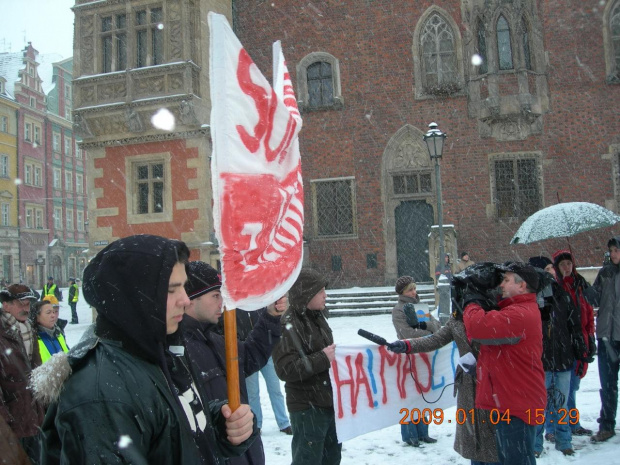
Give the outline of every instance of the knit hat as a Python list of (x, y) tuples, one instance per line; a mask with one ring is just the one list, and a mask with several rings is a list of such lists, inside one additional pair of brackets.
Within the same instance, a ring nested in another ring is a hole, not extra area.
[(186, 291), (191, 301), (209, 292), (220, 289), (222, 284), (220, 276), (216, 269), (204, 262), (200, 261), (193, 261), (188, 264), (187, 269), (188, 281), (185, 286)]
[(574, 260), (573, 256), (569, 250), (560, 250), (556, 251), (553, 255), (553, 263), (556, 268), (558, 267), (560, 262), (563, 260), (570, 260), (573, 264), (574, 267)]
[(402, 276), (396, 281), (395, 288), (396, 293), (400, 295), (402, 294), (408, 285), (415, 282), (414, 278), (410, 276)]
[(467, 251), (462, 251), (460, 255), (461, 259), (462, 258), (465, 256), (469, 255)]
[(16, 300), (37, 300), (36, 296), (31, 288), (23, 284), (13, 284), (4, 289), (0, 293), (0, 302), (10, 302)]
[(544, 270), (547, 265), (552, 264), (552, 262), (548, 257), (544, 256), (539, 256), (529, 257), (528, 263), (532, 266)]
[(520, 262), (507, 262), (501, 265), (497, 265), (497, 269), (506, 272), (511, 272), (516, 274), (525, 281), (529, 288), (535, 292), (539, 291), (538, 290), (539, 282), (539, 276), (534, 267), (528, 264)]

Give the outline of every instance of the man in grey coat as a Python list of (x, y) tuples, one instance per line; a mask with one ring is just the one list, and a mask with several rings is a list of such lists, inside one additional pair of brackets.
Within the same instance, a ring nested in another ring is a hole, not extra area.
[(596, 330), (598, 342), (598, 361), (600, 384), (601, 409), (598, 421), (600, 430), (590, 438), (592, 442), (602, 442), (606, 441), (615, 435), (615, 428), (618, 397), (618, 374), (620, 367), (620, 236), (615, 236), (608, 241), (611, 263), (603, 267), (599, 272), (593, 285), (584, 291), (585, 298), (594, 306), (599, 308), (596, 323)]

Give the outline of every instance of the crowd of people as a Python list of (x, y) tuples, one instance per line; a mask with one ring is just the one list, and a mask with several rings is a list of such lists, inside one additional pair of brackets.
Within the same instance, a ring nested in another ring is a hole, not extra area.
[[(84, 270), (82, 292), (86, 302), (97, 310), (96, 321), (70, 350), (58, 312), (62, 294), (51, 278), (40, 295), (24, 284), (7, 285), (0, 293), (0, 456), (9, 463), (265, 464), (265, 455), (260, 435), (262, 420), (258, 390), (258, 372), (263, 373), (280, 432), (291, 436), (292, 464), (340, 464), (342, 445), (338, 442), (330, 377), (336, 346), (325, 313), (327, 280), (315, 270), (303, 268), (288, 293), (258, 312), (238, 312), (239, 335), (238, 352), (241, 405), (234, 411), (228, 406), (224, 340), (221, 329), (222, 302), (220, 274), (207, 263), (189, 260), (189, 250), (183, 242), (147, 234), (119, 239), (100, 251)], [(559, 250), (550, 257), (534, 256), (528, 262), (474, 263), (465, 251), (454, 270), (448, 255), (438, 272), (461, 284), (449, 321), (443, 326), (431, 315), (416, 312), (419, 301), (415, 279), (402, 275), (394, 286), (399, 299), (391, 314), (398, 340), (386, 346), (393, 352), (407, 354), (431, 351), (455, 341), (459, 356), (454, 389), (458, 408), (475, 412), (476, 422), (456, 424), (454, 449), (473, 464), (535, 464), (547, 440), (566, 456), (573, 455), (572, 435), (590, 435), (593, 442), (604, 442), (615, 435), (620, 342), (620, 241), (620, 235), (608, 241), (610, 263), (603, 267), (591, 287), (577, 271), (571, 250)], [(594, 434), (579, 423), (577, 391), (597, 352), (601, 391), (599, 430)], [(401, 425), (402, 442), (414, 447), (437, 442), (430, 434), (427, 420)], [(69, 298), (73, 324), (78, 322), (76, 307), (80, 293), (75, 279), (70, 279)], [(279, 379), (285, 382), (285, 409)], [(501, 421), (490, 421), (494, 412)], [(596, 326), (593, 307), (598, 307)]]
[[(620, 304), (617, 296), (620, 291), (620, 235), (608, 240), (609, 262), (602, 267), (592, 286), (577, 271), (571, 250), (559, 250), (550, 257), (532, 256), (527, 263), (509, 262), (502, 264), (484, 263), (477, 265), (463, 251), (459, 268), (452, 270), (448, 254), (438, 272), (459, 281), (460, 291), (457, 299), (453, 298), (453, 312), (447, 324), (426, 338), (398, 333), (399, 340), (387, 346), (396, 353), (428, 352), (455, 341), (461, 358), (455, 377), (455, 392), (458, 407), (468, 411), (475, 409), (475, 417), (488, 420), (491, 412), (497, 412), (499, 420), (457, 424), (454, 448), (463, 457), (471, 460), (471, 464), (534, 464), (543, 452), (543, 441), (551, 442), (565, 456), (574, 455), (572, 436), (589, 436), (593, 443), (604, 442), (614, 436), (618, 394), (618, 372), (620, 368)], [(580, 424), (577, 397), (579, 385), (598, 351), (601, 404), (598, 432), (594, 433)], [(413, 279), (401, 276), (396, 283), (396, 292)], [(395, 327), (398, 320), (405, 321), (397, 304), (393, 314)], [(409, 327), (418, 329), (416, 322), (408, 319)], [(495, 299), (494, 288), (501, 290), (501, 297)], [(598, 307), (596, 326), (594, 307)]]

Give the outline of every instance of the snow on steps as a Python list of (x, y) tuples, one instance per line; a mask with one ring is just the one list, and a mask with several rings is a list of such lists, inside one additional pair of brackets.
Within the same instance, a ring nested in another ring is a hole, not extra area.
[[(329, 311), (330, 317), (347, 316), (369, 315), (391, 313), (392, 310), (398, 299), (393, 287), (384, 287), (362, 288), (357, 287), (346, 289), (327, 289), (327, 301), (326, 306)], [(422, 283), (416, 287), (422, 303), (428, 303), (431, 312), (435, 307), (435, 300), (434, 287), (432, 283)]]

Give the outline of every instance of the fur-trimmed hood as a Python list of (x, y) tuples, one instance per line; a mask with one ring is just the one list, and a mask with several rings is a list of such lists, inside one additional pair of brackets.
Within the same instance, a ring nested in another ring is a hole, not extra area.
[(73, 372), (73, 366), (86, 356), (90, 350), (94, 349), (99, 341), (99, 338), (94, 335), (94, 325), (91, 325), (82, 337), (79, 343), (71, 349), (68, 353), (60, 352), (55, 354), (45, 363), (32, 371), (30, 383), (30, 387), (36, 400), (46, 407), (55, 402), (57, 402), (62, 391), (65, 381), (70, 377)]

